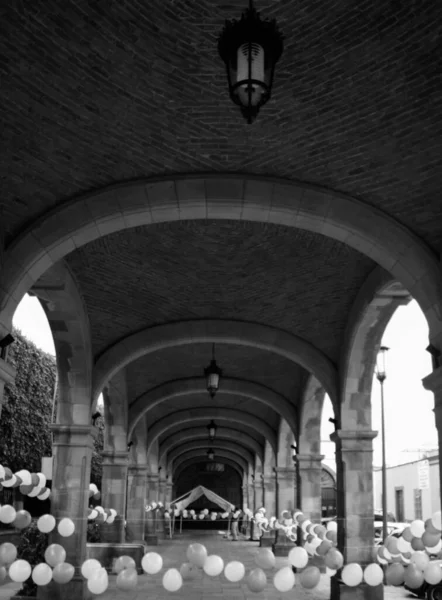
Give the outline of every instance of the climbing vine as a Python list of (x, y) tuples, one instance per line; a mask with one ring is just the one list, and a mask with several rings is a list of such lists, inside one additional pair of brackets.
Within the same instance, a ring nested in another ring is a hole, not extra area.
[(13, 332), (15, 340), (10, 348), (8, 360), (16, 369), (15, 384), (5, 386), (4, 399), (0, 421), (0, 464), (7, 466), (14, 472), (24, 468), (34, 472), (38, 472), (41, 468), (41, 456), (51, 456), (51, 434), (48, 426), (52, 420), (52, 412), (56, 375), (56, 364), (54, 358), (40, 350), (17, 330)]
[[(8, 467), (14, 472), (24, 469), (34, 472), (41, 471), (41, 457), (52, 455), (52, 439), (49, 426), (55, 419), (54, 395), (57, 369), (55, 358), (39, 349), (18, 330), (13, 330), (15, 340), (9, 349), (8, 362), (16, 368), (15, 384), (5, 385), (4, 400), (0, 417), (0, 464)], [(98, 424), (98, 434), (94, 442), (91, 469), (91, 481), (99, 486), (101, 482), (103, 438), (104, 421), (100, 418)]]

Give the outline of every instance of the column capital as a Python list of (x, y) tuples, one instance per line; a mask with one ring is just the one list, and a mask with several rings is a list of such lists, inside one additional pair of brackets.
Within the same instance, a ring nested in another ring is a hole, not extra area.
[(142, 474), (148, 475), (148, 469), (149, 469), (147, 465), (131, 464), (129, 464), (128, 467), (129, 471), (133, 473)]
[(111, 465), (120, 466), (128, 466), (128, 460), (129, 452), (125, 451), (118, 451), (106, 450), (101, 453), (103, 461), (103, 466)]
[(435, 395), (435, 401), (438, 405), (438, 403), (442, 402), (442, 398), (440, 392), (442, 392), (442, 366), (440, 366), (431, 373), (422, 379), (422, 383), (425, 389), (432, 391)]
[(150, 483), (158, 483), (159, 479), (159, 474), (157, 473), (147, 473), (147, 478)]
[(296, 459), (299, 465), (299, 469), (316, 469), (314, 468), (321, 469), (322, 467), (322, 461), (326, 455), (316, 454), (312, 454), (310, 455), (296, 455)]
[(296, 476), (296, 468), (284, 467), (275, 467), (274, 470), (276, 475), (278, 479), (289, 479), (293, 477), (294, 479)]
[(98, 436), (98, 430), (92, 425), (68, 425), (55, 423), (48, 426), (53, 435), (53, 446), (73, 446), (77, 447), (81, 446), (85, 447), (88, 446), (92, 449), (94, 439)]
[(368, 452), (372, 451), (372, 440), (378, 435), (377, 431), (366, 429), (361, 429), (357, 430), (337, 430), (330, 435), (330, 439), (334, 442), (340, 444), (343, 451), (353, 451)]
[(0, 383), (10, 384), (14, 383), (16, 374), (16, 368), (12, 365), (4, 360), (5, 359), (0, 358)]

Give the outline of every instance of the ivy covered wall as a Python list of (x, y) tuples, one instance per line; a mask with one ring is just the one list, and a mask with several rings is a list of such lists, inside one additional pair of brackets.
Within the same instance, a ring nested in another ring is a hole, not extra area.
[[(55, 358), (36, 347), (34, 343), (26, 339), (19, 330), (13, 330), (15, 341), (9, 348), (8, 360), (16, 369), (15, 384), (5, 386), (4, 401), (0, 417), (0, 463), (15, 472), (21, 469), (37, 472), (41, 471), (41, 457), (52, 455), (52, 441), (49, 424), (55, 421), (54, 396), (56, 381), (56, 363)], [(101, 453), (103, 446), (103, 432), (104, 424), (101, 417), (98, 424), (98, 435), (95, 441), (91, 472), (91, 481), (99, 487), (101, 483)]]
[(41, 468), (41, 456), (51, 456), (51, 436), (48, 425), (52, 422), (52, 415), (56, 376), (56, 364), (54, 358), (38, 349), (34, 344), (26, 339), (19, 331), (15, 330), (13, 334), (15, 341), (9, 348), (8, 360), (16, 369), (16, 375), (15, 384), (5, 386), (4, 401), (0, 418), (0, 464), (8, 467), (14, 472), (24, 468), (37, 473)]

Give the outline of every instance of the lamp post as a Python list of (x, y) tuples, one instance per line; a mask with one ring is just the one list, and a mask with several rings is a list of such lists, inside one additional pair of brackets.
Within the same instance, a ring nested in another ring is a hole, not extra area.
[[(292, 455), (292, 459), (294, 463), (295, 467), (296, 496), (296, 508), (301, 511), (301, 489), (300, 472), (298, 456), (298, 446), (293, 444), (292, 443), (291, 447), (294, 451)], [(297, 545), (300, 546), (302, 545), (302, 529), (298, 524), (297, 531)]]
[(383, 522), (383, 540), (384, 542), (388, 534), (387, 529), (387, 489), (386, 466), (385, 434), (384, 396), (384, 382), (387, 376), (386, 371), (386, 352), (390, 349), (385, 346), (381, 346), (378, 353), (377, 358), (376, 368), (375, 370), (377, 379), (380, 383), (381, 393), (381, 423), (382, 445), (382, 500)]
[(218, 428), (216, 424), (212, 419), (209, 424), (207, 426), (209, 437), (209, 441), (212, 442), (214, 441), (216, 434), (217, 428)]
[(204, 370), (204, 374), (206, 378), (206, 387), (208, 391), (211, 398), (214, 398), (219, 387), (219, 382), (222, 375), (222, 370), (218, 366), (215, 359), (215, 343), (212, 346), (212, 359), (209, 365)]
[(249, 6), (242, 15), (240, 20), (227, 20), (218, 41), (218, 51), (226, 67), (230, 97), (235, 104), (239, 105), (243, 115), (249, 125), (255, 120), (260, 108), (270, 100), (275, 66), (283, 51), (283, 36), (278, 30), (275, 20), (261, 20), (260, 16), (253, 6), (253, 1), (249, 0)]

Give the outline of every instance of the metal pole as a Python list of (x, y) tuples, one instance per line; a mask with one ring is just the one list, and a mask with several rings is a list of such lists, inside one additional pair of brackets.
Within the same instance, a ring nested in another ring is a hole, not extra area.
[(381, 418), (382, 440), (382, 499), (383, 521), (383, 540), (384, 542), (388, 534), (387, 529), (387, 489), (386, 466), (385, 434), (385, 427), (384, 404), (384, 381), (380, 379), (381, 391)]

